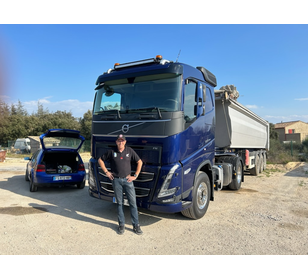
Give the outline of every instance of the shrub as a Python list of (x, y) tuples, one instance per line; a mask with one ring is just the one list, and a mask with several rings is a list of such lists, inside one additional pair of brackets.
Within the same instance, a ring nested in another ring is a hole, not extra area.
[(285, 144), (278, 141), (280, 140), (274, 139), (270, 139), (270, 149), (268, 153), (268, 163), (279, 164), (285, 164), (289, 162), (304, 161), (308, 160), (307, 159), (308, 151), (308, 141), (306, 140), (302, 143), (297, 143), (295, 142), (291, 143), (287, 143)]

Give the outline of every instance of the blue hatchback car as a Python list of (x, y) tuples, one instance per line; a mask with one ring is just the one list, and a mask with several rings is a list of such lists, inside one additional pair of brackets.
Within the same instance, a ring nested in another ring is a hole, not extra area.
[(34, 153), (31, 158), (24, 158), (29, 161), (26, 167), (25, 179), (30, 182), (30, 191), (33, 192), (37, 191), (39, 186), (52, 186), (77, 185), (77, 188), (81, 189), (85, 187), (85, 178), (86, 173), (84, 164), (78, 152), (82, 145), (85, 139), (78, 130), (58, 129), (51, 129), (40, 136), (40, 140), (42, 148)]

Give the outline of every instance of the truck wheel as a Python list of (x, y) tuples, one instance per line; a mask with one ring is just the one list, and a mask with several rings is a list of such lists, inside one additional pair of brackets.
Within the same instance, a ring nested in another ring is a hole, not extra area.
[(208, 208), (210, 199), (210, 182), (207, 174), (203, 172), (200, 172), (197, 178), (193, 189), (193, 193), (192, 206), (189, 208), (182, 211), (182, 215), (186, 216), (186, 217), (194, 219), (198, 219), (202, 218), (205, 214)]
[(259, 168), (260, 163), (259, 156), (256, 152), (255, 157), (255, 166), (250, 170), (250, 174), (256, 176), (260, 175), (259, 174), (260, 166)]
[(264, 171), (263, 164), (263, 155), (261, 154), (260, 153), (259, 158), (260, 163), (259, 166), (260, 166), (259, 171), (260, 169), (259, 173), (262, 173), (263, 169)]
[(266, 152), (264, 152), (263, 157), (263, 168), (265, 171), (267, 163), (266, 160)]
[(233, 190), (239, 190), (241, 188), (242, 178), (242, 164), (239, 158), (237, 157), (235, 157), (233, 163), (234, 168), (235, 172), (235, 175), (233, 179), (232, 177), (232, 181), (231, 183), (228, 187)]

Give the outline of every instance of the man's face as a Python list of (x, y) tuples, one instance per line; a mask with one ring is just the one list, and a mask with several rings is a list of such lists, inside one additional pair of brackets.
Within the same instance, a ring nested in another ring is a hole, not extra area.
[(125, 146), (126, 142), (126, 140), (118, 139), (117, 138), (116, 143), (118, 147), (119, 148), (123, 148)]

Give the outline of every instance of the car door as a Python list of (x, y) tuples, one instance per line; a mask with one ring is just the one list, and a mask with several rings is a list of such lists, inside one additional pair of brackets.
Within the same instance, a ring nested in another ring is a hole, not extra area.
[(29, 173), (31, 178), (33, 175), (34, 169), (37, 162), (37, 158), (40, 152), (40, 150), (39, 150), (35, 152), (32, 156), (28, 164), (27, 163), (27, 167), (28, 175)]

